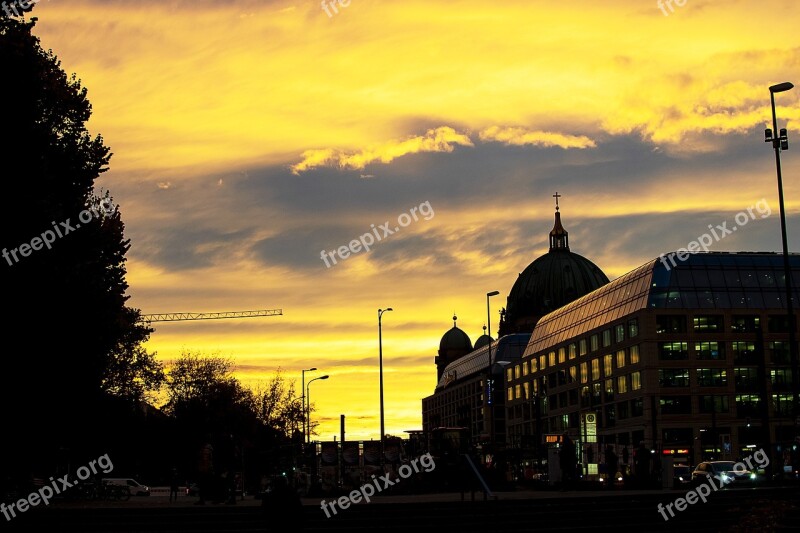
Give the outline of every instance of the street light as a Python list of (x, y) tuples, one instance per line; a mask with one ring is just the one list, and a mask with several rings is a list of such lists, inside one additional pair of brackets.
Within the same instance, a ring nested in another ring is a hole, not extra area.
[[(785, 284), (785, 289), (789, 335), (790, 353), (792, 372), (793, 413), (795, 417), (795, 424), (797, 428), (797, 418), (800, 414), (800, 395), (798, 394), (800, 382), (798, 378), (798, 354), (795, 342), (795, 326), (791, 282), (791, 273), (788, 250), (781, 169), (780, 152), (788, 149), (788, 137), (786, 128), (778, 130), (775, 106), (775, 93), (791, 90), (795, 86), (790, 82), (784, 82), (769, 87), (770, 92), (773, 129), (765, 129), (765, 142), (771, 142), (775, 151), (779, 201)], [(769, 428), (764, 429), (769, 433)], [(772, 137), (775, 131), (776, 136)]]
[[(486, 396), (487, 412), (485, 418), (488, 422), (488, 432), (490, 448), (494, 440), (494, 426), (492, 391), (492, 343), (490, 339), (489, 344), (488, 357), (487, 380)], [(497, 290), (486, 293), (487, 313), (487, 325), (490, 338), (491, 338), (490, 311), (490, 305), (489, 300), (491, 296), (495, 296), (499, 294)]]
[(306, 405), (305, 386), (305, 380), (304, 376), (305, 372), (315, 371), (317, 370), (316, 366), (311, 368), (302, 370), (302, 383), (301, 387), (302, 401), (303, 423), (303, 430), (305, 441), (309, 442), (307, 427), (308, 413)]
[[(324, 375), (316, 378), (311, 379), (306, 387), (306, 399), (309, 410), (310, 410), (310, 384), (317, 380), (324, 380), (329, 378), (329, 375)], [(310, 415), (309, 413), (308, 422), (308, 426), (309, 434), (311, 430), (310, 426), (311, 424), (310, 419)], [(309, 436), (309, 443), (310, 441), (310, 434)]]
[(390, 307), (385, 309), (378, 309), (379, 342), (379, 378), (380, 400), (380, 430), (381, 452), (381, 462), (383, 465), (384, 457), (384, 437), (385, 433), (384, 422), (384, 403), (383, 380), (382, 344), (382, 337), (381, 318), (384, 313), (388, 311), (394, 310)]

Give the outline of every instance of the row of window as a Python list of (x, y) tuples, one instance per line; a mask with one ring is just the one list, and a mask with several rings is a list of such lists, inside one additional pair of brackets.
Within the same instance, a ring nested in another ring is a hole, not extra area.
[[(721, 368), (697, 368), (694, 373), (697, 386), (703, 387), (723, 387), (728, 385), (728, 370)], [(690, 368), (678, 368), (676, 369), (659, 369), (658, 374), (660, 387), (690, 387)], [(733, 368), (734, 383), (737, 390), (756, 390), (760, 383), (758, 376), (758, 369), (754, 367)], [(770, 381), (774, 390), (789, 389), (792, 382), (792, 374), (790, 369), (786, 368), (769, 369)]]
[[(686, 315), (656, 315), (656, 334), (684, 333), (688, 332), (688, 320)], [(691, 318), (692, 331), (699, 333), (720, 333), (725, 331), (724, 315), (697, 315)], [(761, 317), (757, 315), (735, 315), (731, 318), (730, 331), (738, 333), (749, 333), (761, 330)], [(767, 331), (771, 333), (784, 333), (789, 331), (787, 315), (769, 315), (767, 321)]]
[[(738, 363), (758, 363), (761, 358), (758, 349), (759, 343), (752, 341), (733, 341), (729, 343), (718, 341), (700, 341), (691, 343), (684, 341), (668, 341), (657, 343), (659, 360), (678, 360), (689, 359), (689, 347), (693, 346), (695, 358), (703, 360), (725, 360), (727, 355), (725, 346), (729, 344), (733, 360)], [(771, 341), (767, 343), (768, 360), (776, 364), (790, 364), (790, 356), (789, 343), (784, 341)]]
[[(662, 415), (681, 414), (692, 414), (692, 396), (686, 395), (684, 396), (660, 396), (659, 401), (659, 407)], [(761, 415), (761, 397), (756, 394), (736, 394), (734, 397), (737, 416), (742, 417), (752, 417)], [(729, 413), (729, 395), (700, 395), (699, 400), (699, 413)], [(772, 394), (771, 399), (771, 406), (775, 414), (781, 416), (789, 416), (792, 412), (792, 394)]]
[[(581, 386), (580, 393), (582, 398), (586, 398), (587, 405), (596, 399), (595, 403), (599, 402), (601, 390), (605, 390), (606, 401), (612, 398), (615, 392), (622, 394), (630, 391), (636, 391), (642, 389), (641, 371), (636, 371), (629, 374), (607, 379), (603, 382), (593, 383), (591, 390), (589, 386)], [(507, 387), (507, 400), (512, 401), (516, 399), (542, 401), (543, 405), (552, 404), (557, 395), (547, 396), (546, 389), (539, 390), (539, 382), (535, 380)], [(560, 393), (565, 398), (569, 398), (569, 395), (574, 395), (574, 399), (558, 403), (563, 407), (577, 403), (577, 389)]]
[[(506, 377), (509, 381), (535, 373), (557, 365), (566, 361), (563, 352), (564, 348), (559, 348), (557, 359), (554, 350), (547, 355), (527, 358), (520, 363), (506, 369)], [(606, 354), (602, 358), (605, 375), (610, 375), (612, 367), (612, 362), (616, 361), (616, 367), (621, 368), (629, 364), (635, 364), (640, 361), (639, 346), (635, 345), (625, 349), (620, 349), (613, 353)], [(592, 370), (593, 379), (599, 379), (600, 358), (591, 360)], [(584, 378), (588, 370), (587, 362), (580, 363), (582, 382), (587, 382)], [(575, 366), (571, 366), (569, 371), (573, 379), (575, 378)], [(570, 354), (570, 360), (575, 358)]]

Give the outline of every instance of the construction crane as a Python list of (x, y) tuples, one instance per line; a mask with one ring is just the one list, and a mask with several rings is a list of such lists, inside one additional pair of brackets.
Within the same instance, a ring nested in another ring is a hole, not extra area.
[(195, 313), (170, 313), (142, 315), (142, 319), (147, 323), (159, 322), (198, 320), (224, 319), (283, 315), (282, 309), (269, 309), (267, 310), (233, 311), (227, 312)]

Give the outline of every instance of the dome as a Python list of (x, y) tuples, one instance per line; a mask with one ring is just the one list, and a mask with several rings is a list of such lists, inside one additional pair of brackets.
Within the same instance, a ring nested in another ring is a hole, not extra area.
[(473, 345), (468, 335), (464, 331), (457, 327), (456, 323), (457, 317), (453, 316), (454, 326), (444, 334), (440, 342), (439, 352), (456, 351), (467, 353), (473, 350)]
[(536, 322), (544, 315), (610, 282), (600, 268), (584, 257), (569, 250), (568, 233), (562, 226), (557, 206), (554, 229), (550, 232), (550, 248), (548, 252), (528, 265), (516, 280), (508, 296), (505, 314), (505, 332), (531, 331)]
[(475, 343), (474, 348), (476, 350), (485, 346), (489, 344), (495, 340), (486, 333), (486, 325), (483, 328), (483, 334), (477, 339)]

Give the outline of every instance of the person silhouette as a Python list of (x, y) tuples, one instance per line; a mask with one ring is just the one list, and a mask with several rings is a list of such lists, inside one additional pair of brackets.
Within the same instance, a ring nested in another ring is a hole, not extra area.
[(177, 501), (178, 496), (179, 482), (180, 484), (179, 476), (177, 468), (173, 468), (171, 472), (170, 479), (170, 491), (169, 500), (170, 502)]
[(262, 498), (262, 512), (268, 531), (274, 531), (278, 525), (291, 524), (295, 531), (303, 531), (305, 527), (305, 521), (302, 501), (295, 487), (291, 486), (285, 476), (277, 475), (272, 478)]

